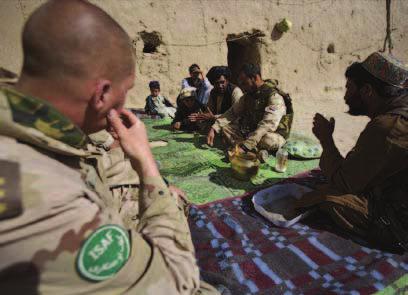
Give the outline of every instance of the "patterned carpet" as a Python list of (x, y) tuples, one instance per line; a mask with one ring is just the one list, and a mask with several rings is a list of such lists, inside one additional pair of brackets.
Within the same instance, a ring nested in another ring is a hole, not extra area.
[[(204, 136), (185, 133), (175, 133), (169, 130), (169, 120), (144, 119), (151, 141), (163, 140), (168, 142), (168, 146), (154, 148), (154, 154), (159, 163), (162, 174), (172, 183), (186, 191), (191, 201), (197, 204), (190, 208), (189, 221), (198, 261), (203, 279), (223, 290), (223, 294), (357, 294), (408, 294), (408, 256), (382, 252), (350, 239), (344, 233), (338, 232), (328, 219), (314, 220), (310, 218), (289, 228), (279, 228), (274, 226), (259, 215), (254, 209), (250, 201), (251, 192), (278, 182), (293, 182), (312, 187), (325, 181), (321, 174), (316, 170), (307, 172), (294, 178), (289, 178), (299, 172), (311, 170), (319, 164), (317, 160), (306, 161), (290, 160), (287, 172), (282, 174), (274, 172), (275, 159), (271, 157), (261, 168), (257, 177), (249, 182), (241, 182), (232, 177), (230, 167), (223, 150), (206, 146)], [(226, 198), (239, 195), (244, 196)]]
[[(289, 228), (277, 228), (254, 211), (250, 201), (251, 194), (230, 198), (190, 208), (190, 226), (200, 268), (204, 280), (225, 290), (227, 294), (368, 294), (382, 292), (378, 294), (408, 294), (408, 254), (402, 256), (373, 249), (350, 240), (330, 226), (330, 221), (326, 219), (316, 221), (312, 218)], [(310, 172), (298, 178), (286, 180), (286, 182), (293, 182), (312, 187), (322, 179), (317, 172)]]
[(259, 172), (256, 178), (248, 182), (236, 180), (231, 174), (230, 165), (222, 149), (214, 147), (210, 147), (206, 144), (206, 140), (205, 136), (197, 134), (177, 132), (172, 132), (169, 128), (170, 120), (143, 119), (147, 128), (150, 141), (156, 141), (161, 140), (168, 141), (168, 146), (155, 148), (153, 150), (156, 160), (158, 160), (161, 172), (169, 181), (187, 192), (190, 201), (197, 204), (202, 204), (219, 199), (232, 196), (241, 195), (246, 192), (270, 185), (280, 180), (314, 168), (318, 165), (318, 160), (310, 160), (306, 161), (294, 160), (290, 160), (288, 168), (285, 173), (278, 173), (273, 170), (275, 163), (275, 159), (272, 155), (266, 163), (262, 164)]

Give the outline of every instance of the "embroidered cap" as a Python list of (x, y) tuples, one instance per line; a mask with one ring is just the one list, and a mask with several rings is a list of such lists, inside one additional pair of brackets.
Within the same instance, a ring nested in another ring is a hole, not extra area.
[(405, 87), (406, 83), (408, 79), (408, 66), (404, 64), (393, 56), (385, 53), (378, 52), (374, 52), (365, 59), (362, 63), (363, 68), (371, 74), (377, 78), (389, 84), (400, 88)]

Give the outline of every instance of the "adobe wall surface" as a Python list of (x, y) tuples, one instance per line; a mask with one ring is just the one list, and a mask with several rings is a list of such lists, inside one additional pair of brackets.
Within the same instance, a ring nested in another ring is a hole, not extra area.
[[(160, 80), (163, 93), (174, 100), (180, 88), (181, 79), (188, 75), (187, 69), (190, 64), (197, 63), (206, 71), (213, 65), (226, 65), (228, 56), (227, 39), (256, 35), (250, 38), (239, 39), (235, 42), (248, 50), (242, 57), (260, 61), (264, 77), (279, 79), (283, 89), (293, 96), (295, 107), (295, 129), (310, 133), (312, 116), (316, 111), (335, 116), (338, 120), (336, 136), (343, 150), (348, 149), (367, 120), (359, 118), (352, 118), (344, 114), (346, 108), (343, 102), (345, 69), (351, 62), (364, 59), (368, 54), (382, 48), (386, 30), (386, 0), (201, 0), (95, 0), (91, 1), (103, 8), (121, 24), (133, 39), (137, 55), (136, 84), (129, 96), (128, 106), (141, 107), (149, 91), (147, 84), (152, 79)], [(0, 65), (18, 72), (22, 61), (20, 34), (24, 21), (33, 9), (43, 2), (42, 0), (2, 0), (0, 4)], [(393, 54), (408, 63), (408, 20), (408, 1), (392, 0)], [(279, 37), (273, 27), (283, 18), (288, 18), (293, 24), (292, 30)], [(145, 43), (159, 43), (156, 53), (143, 53)], [(328, 53), (329, 44), (334, 44), (334, 53)]]

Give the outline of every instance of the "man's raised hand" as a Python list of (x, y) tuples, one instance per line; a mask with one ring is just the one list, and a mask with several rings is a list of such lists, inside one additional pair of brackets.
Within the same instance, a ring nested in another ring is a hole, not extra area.
[(315, 136), (318, 138), (322, 145), (332, 140), (333, 140), (333, 134), (335, 126), (335, 119), (331, 117), (329, 121), (322, 115), (318, 113), (316, 113), (316, 114), (313, 121), (313, 128), (312, 130)]

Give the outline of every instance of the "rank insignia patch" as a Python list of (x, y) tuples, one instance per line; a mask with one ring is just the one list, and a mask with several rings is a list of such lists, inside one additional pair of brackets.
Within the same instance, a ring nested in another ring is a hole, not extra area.
[(0, 160), (0, 220), (11, 218), (19, 215), (23, 212), (22, 201), (21, 186), (21, 182), (20, 167), (18, 163), (4, 160)]

